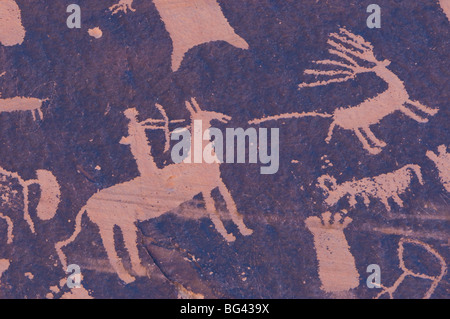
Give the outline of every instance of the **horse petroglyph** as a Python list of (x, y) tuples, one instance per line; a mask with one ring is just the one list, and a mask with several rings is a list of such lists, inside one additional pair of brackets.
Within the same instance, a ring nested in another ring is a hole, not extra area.
[[(129, 135), (121, 139), (121, 144), (129, 145), (141, 175), (134, 179), (99, 191), (91, 197), (77, 215), (75, 231), (69, 239), (58, 243), (55, 246), (63, 266), (67, 268), (67, 258), (61, 249), (75, 240), (81, 230), (81, 223), (82, 215), (86, 212), (90, 220), (99, 226), (101, 238), (111, 264), (122, 281), (129, 283), (136, 279), (124, 267), (119, 258), (115, 249), (113, 229), (116, 225), (121, 229), (126, 247), (132, 263), (132, 271), (139, 276), (146, 276), (147, 272), (141, 263), (138, 251), (136, 222), (150, 220), (169, 212), (198, 194), (202, 194), (207, 210), (198, 209), (196, 213), (180, 216), (185, 218), (198, 219), (209, 217), (217, 230), (228, 242), (234, 241), (235, 237), (226, 230), (215, 207), (215, 203), (211, 193), (217, 187), (225, 201), (232, 220), (244, 236), (252, 235), (252, 230), (247, 228), (228, 189), (221, 179), (220, 163), (206, 164), (192, 164), (182, 163), (168, 165), (161, 169), (156, 166), (146, 134), (146, 129), (164, 129), (168, 126), (161, 127), (157, 125), (162, 120), (150, 119), (139, 122), (137, 109), (128, 109), (124, 113), (129, 120), (128, 131)], [(227, 116), (218, 112), (203, 111), (196, 105), (186, 102), (187, 107), (191, 114), (191, 121), (201, 120), (205, 123), (209, 123), (213, 120), (225, 120)]]
[(447, 192), (450, 192), (450, 153), (447, 152), (447, 148), (444, 144), (438, 147), (439, 155), (431, 151), (427, 151), (426, 156), (434, 162), (439, 172), (440, 180)]
[[(305, 74), (328, 77), (328, 80), (322, 80), (312, 83), (303, 83), (298, 86), (301, 88), (323, 86), (333, 83), (338, 83), (353, 79), (359, 74), (373, 72), (388, 84), (388, 89), (375, 97), (368, 99), (359, 105), (353, 107), (337, 108), (333, 114), (333, 121), (330, 127), (326, 142), (330, 143), (335, 128), (340, 127), (344, 129), (353, 131), (368, 152), (374, 155), (380, 153), (386, 143), (378, 139), (371, 130), (369, 126), (377, 124), (385, 117), (397, 111), (401, 112), (420, 123), (427, 123), (428, 119), (420, 116), (406, 107), (407, 104), (412, 105), (425, 114), (433, 117), (439, 110), (427, 107), (418, 102), (411, 99), (403, 83), (396, 74), (388, 69), (391, 61), (387, 60), (380, 61), (374, 56), (372, 44), (341, 27), (340, 33), (331, 33), (328, 43), (332, 48), (328, 52), (339, 59), (314, 61), (318, 66), (332, 67), (334, 70), (322, 70), (318, 69), (306, 70)], [(375, 64), (371, 67), (363, 67), (358, 61)]]
[(306, 219), (305, 224), (314, 237), (314, 244), (319, 264), (319, 275), (322, 285), (322, 290), (329, 293), (335, 293), (344, 292), (357, 287), (359, 284), (359, 276), (355, 264), (355, 260), (350, 251), (350, 248), (345, 237), (344, 230), (353, 220), (347, 216), (338, 221), (339, 214), (332, 215), (330, 212), (323, 213), (321, 218), (314, 216)]
[[(172, 70), (177, 71), (180, 67), (185, 54), (193, 47), (206, 43), (214, 41), (225, 41), (239, 49), (248, 49), (249, 46), (245, 40), (236, 34), (223, 14), (217, 0), (153, 0), (158, 11), (172, 40), (173, 45), (172, 60)], [(127, 10), (136, 11), (132, 7), (133, 0), (122, 0), (117, 4), (109, 8), (114, 14), (120, 11), (127, 12)]]
[(410, 186), (415, 174), (421, 185), (424, 185), (420, 166), (409, 164), (393, 172), (384, 174), (378, 176), (366, 178), (359, 180), (354, 179), (337, 185), (336, 179), (328, 175), (321, 176), (318, 180), (318, 185), (325, 193), (326, 198), (325, 203), (330, 206), (337, 204), (340, 199), (349, 196), (349, 203), (351, 207), (355, 207), (357, 203), (356, 197), (362, 197), (364, 200), (364, 204), (368, 207), (370, 203), (370, 197), (376, 198), (382, 202), (389, 212), (391, 209), (388, 199), (393, 199), (396, 204), (403, 208), (403, 202), (399, 196), (404, 193)]
[[(434, 249), (429, 245), (420, 241), (413, 239), (406, 238), (402, 238), (399, 243), (398, 251), (399, 265), (400, 269), (404, 271), (391, 287), (386, 287), (381, 284), (382, 290), (376, 297), (376, 300), (387, 293), (390, 299), (394, 299), (394, 294), (405, 279), (409, 276), (423, 279), (430, 280), (432, 283), (430, 287), (424, 295), (423, 299), (428, 299), (431, 297), (438, 285), (444, 277), (447, 271), (447, 266), (445, 261), (443, 257)], [(434, 259), (438, 261), (440, 266), (440, 272), (438, 276), (433, 276), (425, 274), (417, 273), (407, 268), (405, 264), (404, 256), (405, 248), (405, 244), (415, 245), (423, 248), (434, 257)]]

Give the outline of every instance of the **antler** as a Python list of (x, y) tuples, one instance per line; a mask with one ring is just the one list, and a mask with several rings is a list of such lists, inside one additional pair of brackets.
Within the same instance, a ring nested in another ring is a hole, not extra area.
[[(303, 73), (318, 76), (323, 76), (334, 77), (327, 80), (310, 83), (303, 83), (299, 85), (300, 88), (322, 86), (332, 83), (338, 83), (347, 81), (356, 77), (358, 73), (370, 72), (372, 69), (363, 67), (355, 60), (355, 57), (365, 61), (378, 64), (379, 62), (374, 55), (373, 50), (373, 45), (369, 42), (365, 41), (363, 37), (355, 35), (344, 28), (340, 28), (340, 33), (331, 33), (327, 43), (332, 47), (327, 51), (341, 60), (335, 60), (329, 59), (325, 60), (313, 61), (314, 64), (334, 67), (336, 70), (330, 70), (308, 69)], [(336, 67), (347, 69), (348, 70), (336, 69)]]

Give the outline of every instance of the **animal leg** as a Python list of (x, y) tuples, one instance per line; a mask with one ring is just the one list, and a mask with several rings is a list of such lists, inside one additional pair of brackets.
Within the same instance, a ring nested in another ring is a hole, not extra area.
[(212, 197), (208, 194), (206, 196), (204, 193), (204, 198), (206, 209), (208, 213), (210, 218), (214, 225), (216, 229), (223, 237), (223, 238), (229, 242), (233, 242), (236, 239), (234, 235), (227, 232), (221, 220), (217, 211), (216, 210), (214, 201)]
[(423, 118), (419, 116), (415, 113), (408, 109), (404, 106), (401, 106), (400, 109), (400, 111), (404, 113), (406, 115), (420, 123), (427, 123), (429, 120), (425, 118)]
[(391, 208), (388, 202), (388, 197), (384, 196), (382, 197), (380, 197), (380, 201), (383, 203), (387, 210), (388, 211), (390, 212), (391, 210)]
[(117, 274), (121, 280), (128, 284), (134, 281), (136, 279), (127, 272), (117, 254), (115, 247), (113, 227), (102, 228), (99, 224), (101, 238), (109, 259), (110, 263)]
[(223, 196), (230, 214), (232, 220), (237, 226), (242, 235), (247, 236), (251, 235), (254, 231), (248, 228), (247, 228), (244, 222), (243, 217), (237, 210), (237, 208), (232, 196), (225, 185), (222, 182), (220, 186), (219, 184), (219, 189), (222, 195)]
[(354, 131), (360, 141), (363, 145), (364, 148), (371, 154), (375, 155), (380, 153), (381, 152), (381, 148), (379, 147), (372, 147), (364, 136), (360, 130), (360, 128), (355, 128)]
[(145, 277), (148, 276), (146, 268), (142, 265), (137, 246), (137, 230), (135, 225), (131, 225), (125, 228), (121, 228), (125, 244), (126, 249), (127, 249), (130, 256), (133, 271), (136, 275)]
[(326, 143), (329, 143), (331, 141), (335, 127), (336, 127), (336, 123), (334, 121), (330, 126), (327, 138), (325, 139)]
[(395, 202), (395, 203), (401, 207), (403, 207), (403, 202), (399, 196), (397, 195), (399, 194), (394, 194), (393, 193), (392, 198)]
[(408, 100), (407, 103), (412, 105), (419, 109), (421, 111), (425, 113), (433, 116), (439, 112), (439, 109), (433, 109), (426, 106), (417, 101)]
[(386, 144), (385, 142), (378, 139), (370, 129), (371, 128), (367, 127), (362, 129), (368, 137), (376, 146), (381, 147), (381, 148), (386, 146)]

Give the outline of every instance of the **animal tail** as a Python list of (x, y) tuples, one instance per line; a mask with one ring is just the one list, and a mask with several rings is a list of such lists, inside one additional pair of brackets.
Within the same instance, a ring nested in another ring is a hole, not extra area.
[(411, 171), (415, 173), (418, 178), (419, 181), (421, 185), (424, 185), (424, 182), (421, 170), (421, 167), (419, 165), (415, 165), (411, 164), (406, 166), (406, 169)]
[(77, 237), (81, 230), (81, 225), (82, 217), (86, 210), (86, 206), (84, 206), (79, 212), (77, 216), (76, 215), (75, 229), (74, 233), (66, 240), (59, 242), (55, 244), (55, 248), (57, 252), (59, 258), (64, 269), (68, 268), (67, 267), (67, 258), (64, 253), (63, 254), (62, 247), (63, 247), (74, 241), (76, 237)]
[(293, 113), (286, 113), (274, 116), (271, 116), (258, 119), (255, 119), (248, 122), (250, 124), (259, 124), (263, 122), (280, 120), (285, 119), (301, 118), (306, 117), (315, 117), (330, 118), (334, 116), (332, 115), (327, 113), (307, 112), (299, 113), (295, 112)]

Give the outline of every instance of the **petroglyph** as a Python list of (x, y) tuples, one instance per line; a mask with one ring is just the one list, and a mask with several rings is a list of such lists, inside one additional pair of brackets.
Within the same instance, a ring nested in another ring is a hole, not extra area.
[(10, 266), (10, 260), (6, 259), (0, 259), (0, 279), (4, 273), (4, 272), (8, 270)]
[(420, 166), (409, 164), (393, 172), (384, 174), (378, 176), (366, 178), (359, 180), (352, 180), (341, 184), (337, 184), (336, 179), (328, 175), (321, 176), (318, 180), (318, 184), (321, 189), (325, 191), (325, 203), (330, 206), (335, 205), (342, 198), (349, 196), (349, 203), (351, 207), (355, 207), (357, 203), (357, 197), (362, 197), (364, 200), (364, 204), (368, 207), (370, 203), (370, 197), (376, 198), (382, 202), (389, 212), (391, 209), (388, 199), (393, 199), (396, 204), (403, 208), (403, 202), (399, 196), (404, 193), (410, 186), (415, 174), (421, 185), (424, 185)]
[(101, 38), (103, 34), (102, 30), (98, 27), (94, 27), (96, 28), (89, 29), (88, 32), (89, 35), (97, 39)]
[[(230, 25), (216, 0), (153, 0), (158, 11), (172, 40), (173, 45), (172, 60), (172, 70), (177, 71), (181, 64), (185, 54), (193, 47), (206, 43), (216, 41), (225, 41), (239, 49), (248, 49), (249, 46), (245, 40), (235, 33), (234, 29)], [(131, 11), (135, 11), (132, 7), (133, 0), (121, 0), (118, 4), (109, 8), (114, 13), (121, 11), (125, 12), (129, 9)]]
[[(221, 178), (220, 163), (208, 164), (192, 164), (182, 163), (169, 165), (161, 169), (157, 166), (151, 153), (152, 149), (147, 138), (146, 129), (164, 129), (168, 126), (158, 126), (157, 123), (167, 123), (166, 120), (149, 119), (141, 122), (138, 121), (138, 112), (134, 109), (128, 109), (124, 113), (129, 120), (128, 131), (129, 136), (123, 138), (120, 144), (129, 145), (141, 175), (134, 179), (100, 191), (93, 195), (77, 215), (75, 231), (69, 239), (56, 244), (56, 248), (63, 267), (67, 267), (67, 260), (62, 248), (75, 240), (81, 230), (81, 223), (82, 215), (86, 212), (90, 220), (98, 225), (103, 244), (106, 250), (110, 263), (120, 278), (127, 284), (136, 279), (125, 269), (118, 256), (115, 247), (113, 232), (114, 227), (118, 226), (122, 232), (125, 244), (131, 259), (133, 274), (140, 276), (146, 276), (147, 272), (140, 260), (137, 243), (137, 233), (136, 222), (154, 219), (173, 210), (183, 203), (193, 199), (197, 194), (202, 194), (207, 210), (198, 209), (196, 215), (191, 212), (188, 216), (180, 215), (184, 218), (198, 219), (206, 217), (210, 218), (218, 232), (229, 242), (234, 241), (235, 237), (227, 232), (215, 207), (215, 203), (211, 193), (214, 189), (218, 188), (225, 201), (232, 220), (243, 235), (249, 235), (253, 232), (245, 226), (242, 216), (238, 213), (235, 202)], [(227, 116), (216, 112), (202, 111), (194, 99), (190, 102), (186, 102), (186, 106), (191, 114), (191, 121), (201, 120), (205, 123), (209, 123), (213, 120), (227, 121)]]
[(19, 45), (23, 43), (25, 36), (26, 32), (22, 24), (21, 15), (20, 9), (17, 4), (14, 0), (2, 0), (0, 3), (0, 42), (2, 45), (9, 46)]
[(448, 0), (439, 0), (441, 6), (449, 21), (450, 21), (450, 1)]
[(43, 102), (47, 101), (47, 99), (41, 100), (41, 99), (26, 97), (12, 97), (14, 98), (0, 99), (0, 113), (7, 112), (7, 113), (23, 111), (31, 111), (34, 121), (39, 117), (41, 119), (43, 118), (42, 107)]
[[(41, 193), (40, 199), (37, 208), (37, 216), (42, 220), (47, 220), (52, 218), (56, 213), (57, 208), (60, 201), (60, 194), (59, 185), (52, 173), (46, 170), (36, 170), (37, 180), (23, 180), (19, 174), (8, 171), (0, 167), (0, 207), (3, 208), (19, 205), (19, 203), (23, 207), (24, 215), (24, 219), (28, 224), (32, 232), (35, 233), (34, 223), (30, 217), (28, 203), (29, 203), (28, 190), (29, 186), (36, 184), (40, 187)], [(13, 222), (9, 217), (2, 214), (0, 217), (6, 220), (8, 227), (8, 243), (11, 243), (13, 239)], [(19, 185), (19, 190), (15, 185)]]
[(319, 277), (322, 284), (321, 289), (329, 293), (337, 293), (344, 292), (357, 287), (359, 284), (359, 275), (356, 269), (354, 258), (350, 251), (350, 248), (345, 237), (344, 230), (352, 221), (348, 216), (340, 220), (336, 217), (340, 214), (333, 215), (329, 212), (322, 214), (322, 219), (314, 216), (306, 219), (305, 224), (314, 237), (314, 244), (319, 264)]
[(426, 156), (434, 162), (439, 172), (440, 180), (447, 192), (450, 192), (450, 153), (447, 152), (447, 147), (444, 145), (440, 145), (438, 148), (439, 155), (431, 151), (427, 151)]
[[(429, 280), (433, 282), (430, 287), (424, 295), (423, 299), (428, 299), (431, 297), (438, 285), (444, 277), (447, 271), (447, 266), (445, 261), (443, 257), (435, 250), (429, 245), (420, 241), (412, 239), (406, 238), (402, 238), (399, 243), (398, 251), (399, 267), (404, 271), (391, 287), (386, 287), (381, 284), (382, 290), (376, 297), (376, 300), (387, 293), (390, 299), (394, 299), (394, 294), (405, 279), (409, 276)], [(436, 258), (440, 265), (440, 274), (437, 276), (433, 276), (414, 272), (406, 267), (404, 259), (405, 243), (420, 246)]]
[[(397, 75), (388, 69), (391, 61), (387, 60), (380, 61), (374, 56), (372, 44), (366, 41), (360, 36), (355, 35), (342, 27), (339, 33), (331, 33), (328, 43), (332, 48), (328, 51), (338, 59), (313, 61), (319, 66), (333, 69), (331, 70), (311, 69), (305, 71), (305, 74), (329, 78), (325, 80), (320, 80), (316, 82), (299, 84), (300, 88), (314, 87), (343, 82), (353, 79), (359, 74), (373, 72), (388, 84), (388, 89), (375, 97), (366, 100), (357, 106), (340, 108), (336, 109), (333, 114), (333, 120), (325, 142), (330, 143), (335, 128), (340, 127), (354, 132), (366, 150), (373, 155), (380, 153), (386, 143), (377, 138), (371, 130), (370, 126), (377, 124), (387, 116), (399, 110), (409, 117), (420, 123), (427, 123), (428, 119), (421, 116), (410, 110), (406, 105), (412, 105), (425, 114), (433, 117), (439, 110), (427, 107), (410, 98), (404, 84)], [(363, 67), (358, 60), (375, 65), (371, 67)]]

